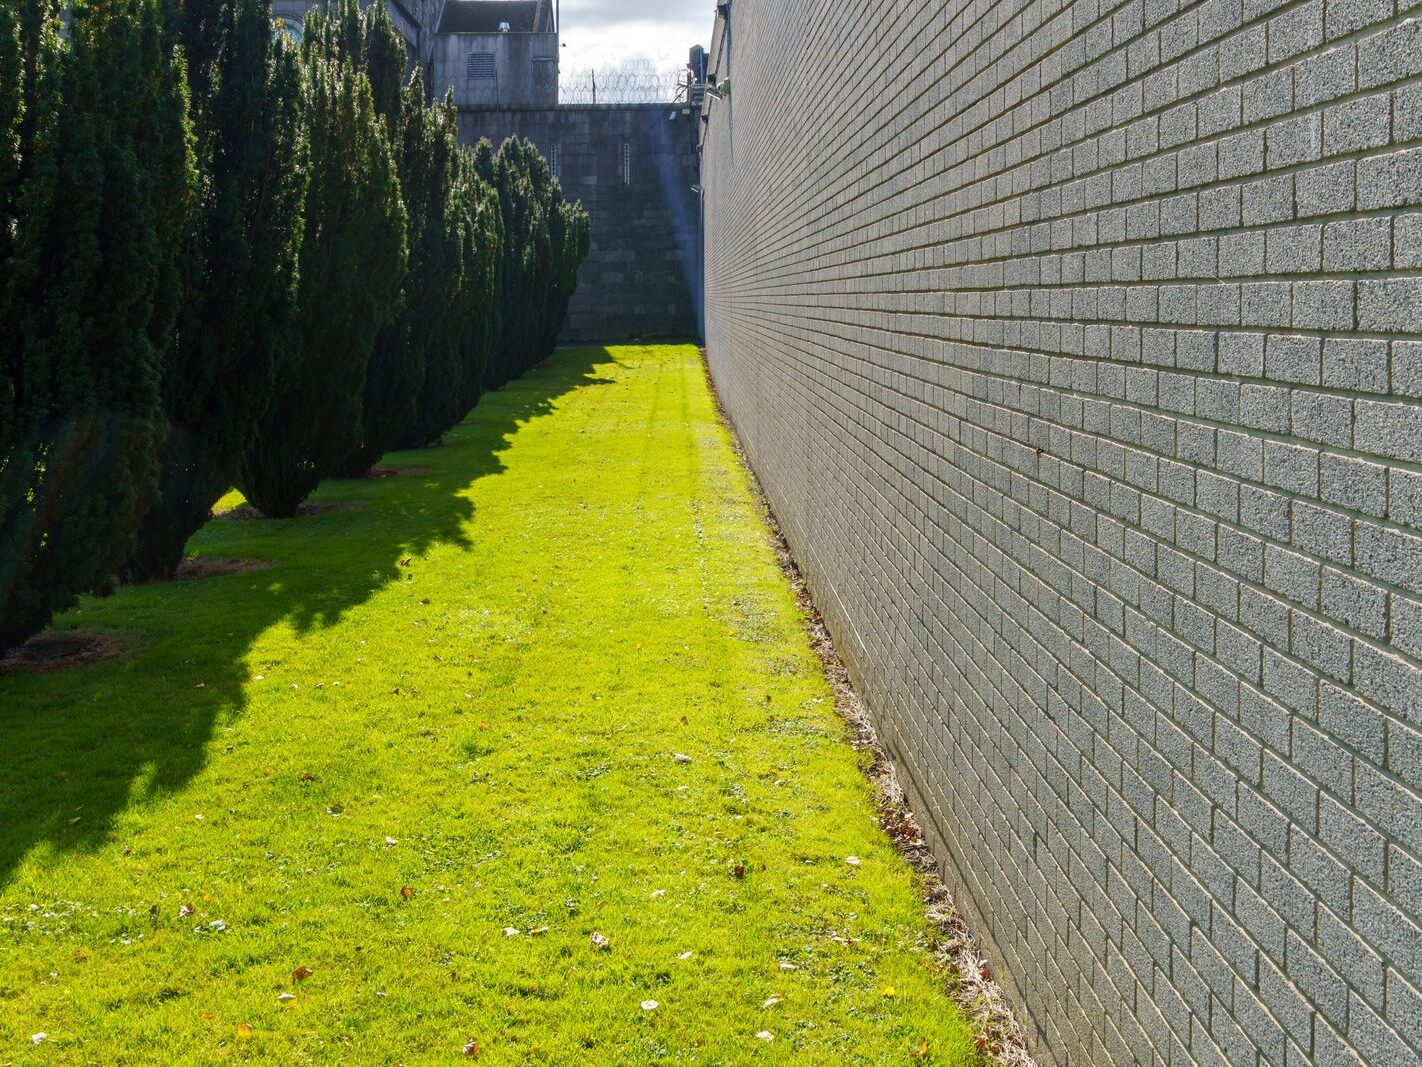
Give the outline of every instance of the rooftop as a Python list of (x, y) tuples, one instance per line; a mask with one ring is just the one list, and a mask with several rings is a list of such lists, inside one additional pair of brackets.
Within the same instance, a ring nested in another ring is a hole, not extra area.
[(444, 9), (438, 31), (442, 34), (493, 34), (501, 32), (501, 23), (508, 23), (510, 32), (524, 33), (533, 32), (552, 32), (553, 24), (545, 0), (449, 0)]

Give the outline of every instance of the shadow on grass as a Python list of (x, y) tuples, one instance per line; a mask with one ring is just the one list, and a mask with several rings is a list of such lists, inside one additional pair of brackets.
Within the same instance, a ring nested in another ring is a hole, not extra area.
[(329, 482), (318, 493), (318, 499), (361, 501), (362, 509), (284, 521), (213, 521), (194, 539), (190, 552), (271, 560), (275, 568), (200, 581), (124, 588), (107, 600), (87, 600), (55, 625), (118, 633), (134, 652), (125, 658), (61, 674), (0, 676), (0, 890), (12, 882), (17, 866), (39, 845), (59, 853), (97, 849), (112, 840), (115, 822), (129, 806), (182, 788), (204, 767), (214, 731), (246, 707), (245, 687), (262, 665), (248, 662), (252, 645), (268, 628), (285, 622), (300, 635), (331, 626), (404, 574), (399, 561), (439, 545), (469, 546), (474, 506), (466, 492), (476, 480), (504, 470), (500, 455), (524, 423), (550, 412), (559, 397), (583, 386), (609, 384), (591, 373), (594, 366), (615, 361), (605, 349), (587, 348), (560, 352), (522, 378), (487, 396), (441, 447), (401, 455), (429, 471), (381, 480)]

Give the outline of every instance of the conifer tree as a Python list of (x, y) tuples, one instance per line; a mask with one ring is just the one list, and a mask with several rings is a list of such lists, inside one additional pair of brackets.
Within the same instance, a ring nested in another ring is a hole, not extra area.
[(157, 502), (148, 514), (126, 571), (133, 580), (170, 576), (180, 561), (187, 541), (206, 521), (212, 506), (230, 486), (272, 397), (278, 364), (285, 358), (296, 304), (297, 261), (302, 242), (306, 170), (299, 60), (294, 49), (272, 32), (271, 0), (189, 0), (183, 14), (202, 25), (184, 24), (184, 37), (207, 41), (212, 21), (221, 21), (215, 66), (193, 89), (205, 91), (195, 117), (201, 167), (206, 179), (186, 258), (183, 307), (172, 357), (165, 368), (164, 407), (167, 425)]
[(480, 322), (489, 305), (489, 275), (496, 249), (480, 231), (480, 191), (466, 152), (458, 146), (457, 112), (451, 99), (411, 114), (405, 149), (410, 162), (412, 218), (421, 217), (420, 243), (412, 246), (412, 274), (406, 286), (411, 348), (422, 357), (423, 373), (414, 400), (414, 416), (391, 441), (415, 448), (430, 443), (461, 420), (473, 404), (467, 398), (469, 380), (479, 381), (479, 369), (468, 364), (479, 356), (466, 344), (473, 326)]
[(124, 559), (152, 492), (160, 427), (159, 382), (177, 308), (179, 257), (195, 184), (183, 66), (156, 0), (93, 0), (73, 6), (67, 46), (60, 41), (56, 6), (43, 0), (26, 0), (21, 9), (21, 116), (16, 158), (19, 172), (0, 302), (0, 366), (8, 382), (0, 467), (0, 647), (12, 645), (43, 627), (57, 610), (108, 582)]
[(313, 10), (306, 22), (303, 74), (310, 179), (305, 202), (305, 234), (300, 257), (297, 309), (287, 357), (280, 368), (274, 397), (241, 464), (237, 483), (251, 502), (269, 517), (290, 517), (317, 485), (342, 467), (361, 440), (365, 378), (377, 334), (392, 319), (406, 267), (406, 217), (392, 153), (382, 125), (375, 113), (369, 80), (341, 52), (329, 19)]
[(465, 283), (461, 296), (464, 320), (459, 349), (459, 399), (457, 410), (459, 419), (476, 405), (484, 388), (488, 366), (496, 357), (502, 329), (502, 312), (499, 294), (501, 263), (504, 252), (503, 219), (498, 193), (493, 183), (494, 165), (492, 148), (487, 140), (481, 140), (474, 150), (462, 153), (461, 183), (463, 191), (460, 202), (463, 216)]
[(580, 206), (568, 204), (546, 162), (532, 144), (520, 138), (510, 138), (501, 145), (494, 160), (494, 180), (500, 198), (505, 242), (500, 268), (501, 333), (496, 356), (488, 368), (486, 383), (492, 389), (521, 374), (545, 358), (556, 343), (576, 281), (577, 271), (590, 245), (587, 215)]

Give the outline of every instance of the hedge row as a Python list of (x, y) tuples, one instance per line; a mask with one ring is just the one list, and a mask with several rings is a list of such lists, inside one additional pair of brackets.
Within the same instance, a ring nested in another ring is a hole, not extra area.
[(309, 15), (299, 48), (274, 32), (269, 0), (20, 0), (0, 6), (0, 649), (25, 640), (83, 593), (171, 574), (217, 499), (235, 483), (264, 514), (288, 517), (326, 477), (363, 474), (389, 447), (426, 445), (459, 421), (481, 396), (546, 357), (559, 331), (589, 240), (587, 215), (566, 201), (542, 157), (525, 141), (461, 148), (452, 101), (431, 102), (382, 3), (361, 12), (355, 0)]

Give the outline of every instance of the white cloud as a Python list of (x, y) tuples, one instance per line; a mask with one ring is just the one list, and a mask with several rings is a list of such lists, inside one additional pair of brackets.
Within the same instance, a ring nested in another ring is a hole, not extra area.
[(562, 0), (562, 66), (565, 71), (622, 66), (625, 62), (650, 62), (658, 71), (684, 66), (691, 46), (708, 43), (714, 19), (714, 0)]

